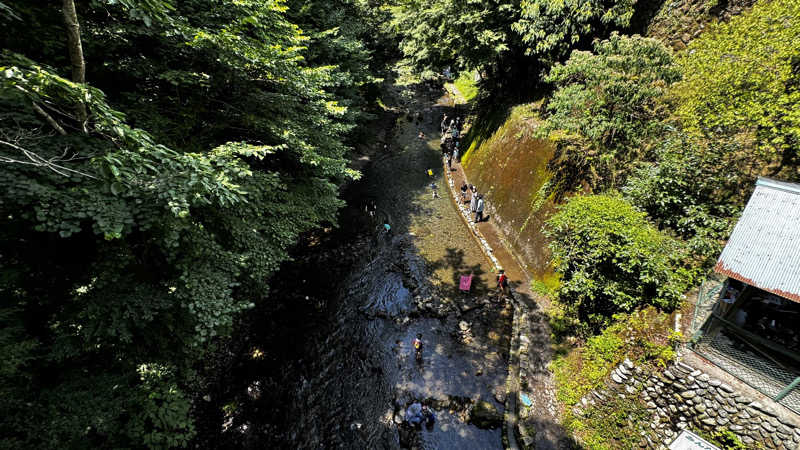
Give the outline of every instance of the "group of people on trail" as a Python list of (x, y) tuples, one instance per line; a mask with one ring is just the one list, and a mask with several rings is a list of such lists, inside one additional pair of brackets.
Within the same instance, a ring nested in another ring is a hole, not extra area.
[(452, 165), (453, 161), (458, 162), (459, 150), (459, 145), (460, 134), (463, 127), (463, 123), (460, 117), (452, 118), (448, 124), (448, 117), (445, 113), (441, 125), (441, 138), (440, 145), (443, 156), (447, 157), (448, 168), (452, 171)]
[(483, 199), (483, 195), (477, 192), (477, 188), (473, 185), (467, 185), (466, 181), (464, 181), (460, 189), (461, 193), (462, 204), (466, 204), (468, 194), (470, 196), (469, 205), (470, 213), (475, 214), (474, 222), (478, 223), (484, 220), (483, 213), (485, 207), (485, 203)]

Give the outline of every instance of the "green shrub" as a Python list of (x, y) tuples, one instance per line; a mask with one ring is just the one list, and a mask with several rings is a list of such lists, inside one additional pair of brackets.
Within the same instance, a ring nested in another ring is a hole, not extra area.
[(713, 433), (714, 440), (720, 445), (723, 450), (746, 450), (747, 446), (742, 442), (736, 434), (729, 430), (721, 430)]
[(565, 427), (577, 437), (584, 448), (596, 450), (608, 450), (637, 448), (641, 437), (640, 431), (646, 431), (650, 416), (646, 407), (638, 400), (632, 401), (611, 396), (605, 400), (585, 409), (584, 417), (577, 417), (570, 413), (564, 420)]
[(677, 241), (661, 233), (646, 221), (644, 213), (638, 211), (617, 195), (588, 195), (574, 197), (546, 222), (545, 234), (553, 240), (550, 245), (555, 269), (562, 277), (558, 293), (560, 302), (564, 304), (567, 312), (580, 321), (585, 331), (596, 331), (607, 325), (612, 315), (621, 312), (630, 312), (642, 305), (652, 305), (669, 310), (678, 306), (693, 277), (690, 271), (681, 266), (681, 260), (685, 252), (683, 246)]
[(661, 100), (666, 87), (680, 78), (680, 73), (673, 63), (670, 50), (656, 40), (637, 36), (630, 37), (613, 34), (609, 39), (595, 43), (594, 52), (574, 51), (566, 63), (554, 65), (545, 81), (555, 84), (556, 90), (546, 108), (549, 116), (539, 131), (539, 137), (548, 137), (556, 144), (556, 157), (551, 165), (562, 191), (567, 191), (586, 182), (597, 190), (620, 185), (631, 168), (632, 163), (647, 155), (651, 139), (660, 135), (664, 129), (663, 119), (670, 113)]
[(568, 406), (575, 405), (581, 398), (592, 390), (601, 387), (615, 367), (627, 357), (638, 365), (649, 365), (655, 367), (666, 367), (675, 357), (671, 338), (673, 333), (670, 326), (670, 316), (651, 307), (628, 315), (617, 315), (615, 323), (597, 335), (589, 338), (583, 347), (576, 348), (567, 354), (555, 357), (550, 366), (555, 378), (557, 389), (557, 398)]
[(736, 157), (730, 142), (702, 142), (678, 131), (664, 137), (656, 150), (656, 162), (640, 164), (629, 179), (623, 190), (626, 199), (643, 211), (662, 228), (670, 229), (684, 239), (693, 256), (701, 262), (712, 263), (721, 249), (723, 240), (727, 238), (745, 200), (744, 195), (749, 194), (750, 179), (744, 187), (739, 176), (741, 159)]
[(560, 280), (557, 274), (548, 272), (535, 279), (533, 279), (530, 284), (531, 290), (540, 295), (552, 298), (556, 295), (560, 286)]
[[(691, 430), (699, 436), (716, 445), (723, 450), (747, 450), (748, 448), (735, 433), (727, 429), (723, 428), (724, 429), (717, 430), (713, 432), (707, 432), (699, 429)], [(756, 446), (750, 448), (764, 448), (761, 443), (757, 443)]]
[(514, 30), (521, 35), (522, 40), (529, 46), (528, 52), (539, 56), (546, 60), (559, 60), (585, 36), (595, 35), (600, 27), (628, 27), (633, 16), (635, 0), (615, 0), (611, 1), (595, 0), (567, 0), (561, 1), (539, 0), (522, 0), (520, 4), (521, 17), (513, 26)]

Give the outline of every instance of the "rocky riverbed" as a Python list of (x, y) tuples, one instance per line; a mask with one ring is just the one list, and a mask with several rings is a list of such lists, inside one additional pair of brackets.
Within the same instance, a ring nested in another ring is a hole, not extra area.
[[(437, 138), (440, 116), (453, 108), (441, 91), (417, 85), (394, 85), (383, 99), (393, 120), (385, 123), (373, 148), (358, 159), (365, 177), (350, 186), (345, 194), (349, 206), (343, 211), (339, 230), (306, 245), (316, 247), (285, 270), (272, 297), (283, 305), (277, 314), (260, 313), (276, 326), (262, 329), (251, 319), (246, 336), (235, 337), (230, 364), (238, 382), (216, 386), (217, 393), (204, 405), (224, 428), (222, 443), (246, 447), (331, 448), (440, 448), (483, 449), (502, 448), (501, 432), (512, 308), (509, 301), (490, 289), (495, 275), (446, 193)], [(406, 407), (416, 401), (429, 403), (439, 419), (432, 429), (413, 429), (402, 422)], [(472, 292), (464, 294), (457, 289), (460, 276), (473, 274)], [(424, 343), (422, 363), (415, 361), (412, 340), (420, 334)], [(373, 217), (363, 208), (373, 200), (378, 208)], [(259, 345), (270, 346), (260, 361), (257, 352)], [(390, 235), (382, 232), (384, 219), (393, 226)], [(220, 439), (207, 441), (208, 446), (219, 445)], [(442, 193), (434, 197), (431, 183)]]

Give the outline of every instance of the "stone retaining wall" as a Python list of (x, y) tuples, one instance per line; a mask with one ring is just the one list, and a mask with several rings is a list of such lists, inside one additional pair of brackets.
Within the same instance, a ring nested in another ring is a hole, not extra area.
[(635, 401), (639, 398), (652, 414), (648, 432), (642, 432), (641, 448), (665, 449), (682, 429), (699, 430), (714, 432), (726, 429), (736, 434), (748, 448), (785, 449), (800, 450), (800, 428), (779, 417), (775, 410), (738, 392), (730, 386), (686, 364), (679, 362), (660, 373), (655, 373), (634, 365), (627, 359), (612, 372), (607, 388), (592, 392), (583, 398), (573, 412), (583, 416), (583, 409), (604, 400), (609, 396), (615, 395)]

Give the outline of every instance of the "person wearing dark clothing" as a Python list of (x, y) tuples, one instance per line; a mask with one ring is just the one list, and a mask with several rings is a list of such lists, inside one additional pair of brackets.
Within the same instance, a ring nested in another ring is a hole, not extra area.
[(466, 198), (468, 187), (465, 181), (463, 183), (460, 189), (461, 191), (461, 195), (462, 203), (466, 203)]
[(436, 419), (435, 415), (431, 409), (427, 405), (423, 405), (421, 411), (422, 418), (426, 427), (430, 429), (434, 424)]

